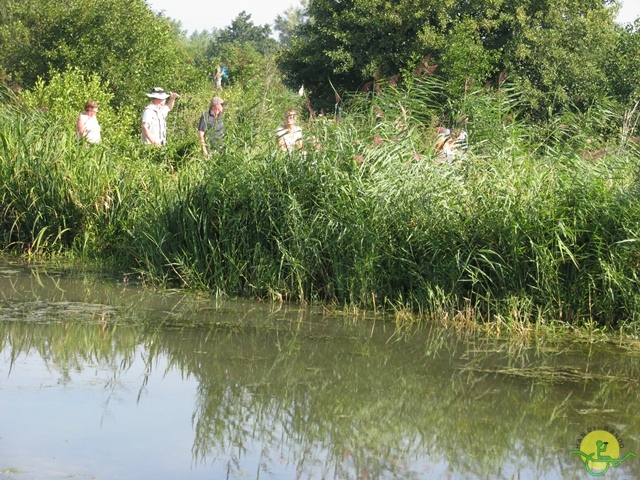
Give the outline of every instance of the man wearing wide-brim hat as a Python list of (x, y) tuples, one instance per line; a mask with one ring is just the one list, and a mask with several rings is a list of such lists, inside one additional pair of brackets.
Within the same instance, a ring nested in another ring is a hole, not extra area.
[(176, 98), (181, 96), (174, 92), (166, 93), (161, 87), (154, 87), (151, 92), (146, 94), (151, 100), (150, 104), (144, 109), (142, 119), (142, 131), (141, 138), (144, 143), (160, 146), (166, 144), (166, 118), (169, 112), (173, 107)]

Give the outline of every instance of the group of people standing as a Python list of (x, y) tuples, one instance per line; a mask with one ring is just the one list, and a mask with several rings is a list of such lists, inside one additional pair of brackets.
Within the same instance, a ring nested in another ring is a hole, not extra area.
[[(173, 91), (168, 93), (159, 87), (154, 87), (147, 95), (151, 101), (145, 108), (142, 115), (141, 136), (142, 142), (158, 147), (166, 144), (167, 137), (166, 120), (169, 112), (173, 109), (175, 101), (181, 96)], [(208, 110), (200, 116), (197, 131), (197, 135), (202, 152), (205, 158), (209, 158), (211, 153), (221, 146), (224, 138), (224, 121), (223, 114), (226, 103), (220, 96), (215, 96), (211, 99)], [(465, 130), (453, 131), (439, 126), (435, 149), (438, 153), (437, 162), (454, 162), (463, 154), (467, 146), (467, 134)], [(275, 135), (277, 144), (282, 151), (290, 154), (297, 151), (303, 152), (303, 139), (301, 127), (296, 124), (297, 114), (295, 109), (287, 109), (284, 115), (284, 122), (276, 128)], [(78, 136), (84, 139), (89, 143), (101, 143), (101, 129), (96, 116), (99, 110), (98, 105), (95, 101), (87, 101), (84, 107), (84, 111), (77, 118), (76, 127)]]
[[(181, 96), (173, 91), (168, 93), (159, 87), (154, 87), (147, 95), (151, 101), (145, 108), (142, 115), (141, 136), (142, 142), (158, 147), (166, 144), (167, 137), (166, 120), (169, 112), (173, 109), (175, 101)], [(221, 145), (224, 137), (224, 123), (223, 112), (226, 105), (222, 98), (215, 96), (210, 101), (208, 110), (201, 115), (198, 125), (197, 135), (204, 157), (209, 158), (212, 152)], [(277, 128), (275, 134), (278, 146), (285, 152), (291, 153), (297, 150), (302, 150), (302, 128), (296, 124), (297, 114), (294, 109), (289, 109), (285, 112), (283, 124)], [(87, 101), (83, 111), (77, 119), (76, 126), (78, 137), (85, 140), (89, 143), (101, 143), (101, 130), (96, 115), (99, 109), (96, 101)]]

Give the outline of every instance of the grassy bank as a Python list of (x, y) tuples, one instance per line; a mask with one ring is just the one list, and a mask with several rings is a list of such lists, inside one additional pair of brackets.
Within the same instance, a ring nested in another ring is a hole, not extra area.
[[(225, 149), (208, 162), (199, 156), (195, 138), (173, 138), (176, 146), (157, 151), (134, 142), (88, 148), (77, 144), (68, 132), (40, 114), (26, 115), (6, 106), (0, 114), (0, 242), (4, 248), (30, 255), (64, 254), (109, 265), (121, 271), (142, 273), (147, 280), (217, 293), (298, 301), (320, 301), (361, 308), (391, 308), (430, 315), (465, 316), (478, 321), (532, 323), (559, 319), (573, 325), (588, 323), (617, 327), (637, 322), (639, 313), (640, 219), (637, 146), (622, 135), (623, 119), (602, 105), (585, 114), (566, 112), (548, 124), (533, 126), (518, 119), (518, 95), (506, 88), (471, 93), (454, 112), (436, 108), (437, 84), (419, 80), (404, 91), (387, 88), (372, 99), (356, 99), (339, 118), (315, 117), (303, 125), (307, 154), (289, 156), (277, 151), (271, 133), (281, 118), (277, 105), (239, 100), (229, 108)], [(455, 123), (456, 118), (468, 118), (469, 148), (459, 163), (437, 163), (433, 149), (437, 122)]]

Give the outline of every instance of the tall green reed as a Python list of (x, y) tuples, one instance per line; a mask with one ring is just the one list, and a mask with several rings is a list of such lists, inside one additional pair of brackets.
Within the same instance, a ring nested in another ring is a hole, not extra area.
[[(427, 79), (405, 91), (389, 86), (354, 103), (353, 113), (346, 107), (341, 118), (310, 118), (304, 125), (306, 155), (279, 152), (272, 132), (281, 115), (277, 94), (248, 96), (245, 104), (239, 91), (228, 90), (227, 144), (209, 160), (200, 157), (190, 138), (183, 140), (186, 149), (147, 149), (137, 144), (85, 149), (41, 121), (28, 121), (3, 113), (1, 169), (3, 244), (44, 251), (70, 251), (87, 258), (100, 258), (126, 270), (139, 270), (150, 280), (228, 295), (246, 295), (283, 300), (336, 302), (345, 305), (397, 308), (469, 316), (487, 321), (561, 319), (575, 323), (594, 321), (613, 325), (636, 319), (639, 305), (637, 282), (639, 225), (637, 157), (633, 151), (606, 150), (598, 159), (582, 154), (591, 137), (606, 145), (597, 125), (614, 113), (595, 111), (580, 130), (582, 141), (561, 123), (532, 127), (518, 117), (518, 92), (504, 84), (497, 90), (471, 91), (460, 105), (443, 108), (436, 101), (441, 94), (437, 82)], [(434, 126), (465, 118), (471, 145), (458, 163), (436, 163)]]

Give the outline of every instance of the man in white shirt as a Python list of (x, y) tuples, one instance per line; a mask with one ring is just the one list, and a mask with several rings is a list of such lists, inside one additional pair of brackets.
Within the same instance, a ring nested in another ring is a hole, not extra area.
[(166, 144), (166, 118), (169, 112), (173, 107), (176, 98), (181, 96), (174, 92), (166, 93), (161, 87), (154, 87), (151, 92), (146, 94), (151, 100), (151, 103), (144, 109), (142, 119), (142, 133), (141, 138), (144, 143), (160, 146)]

